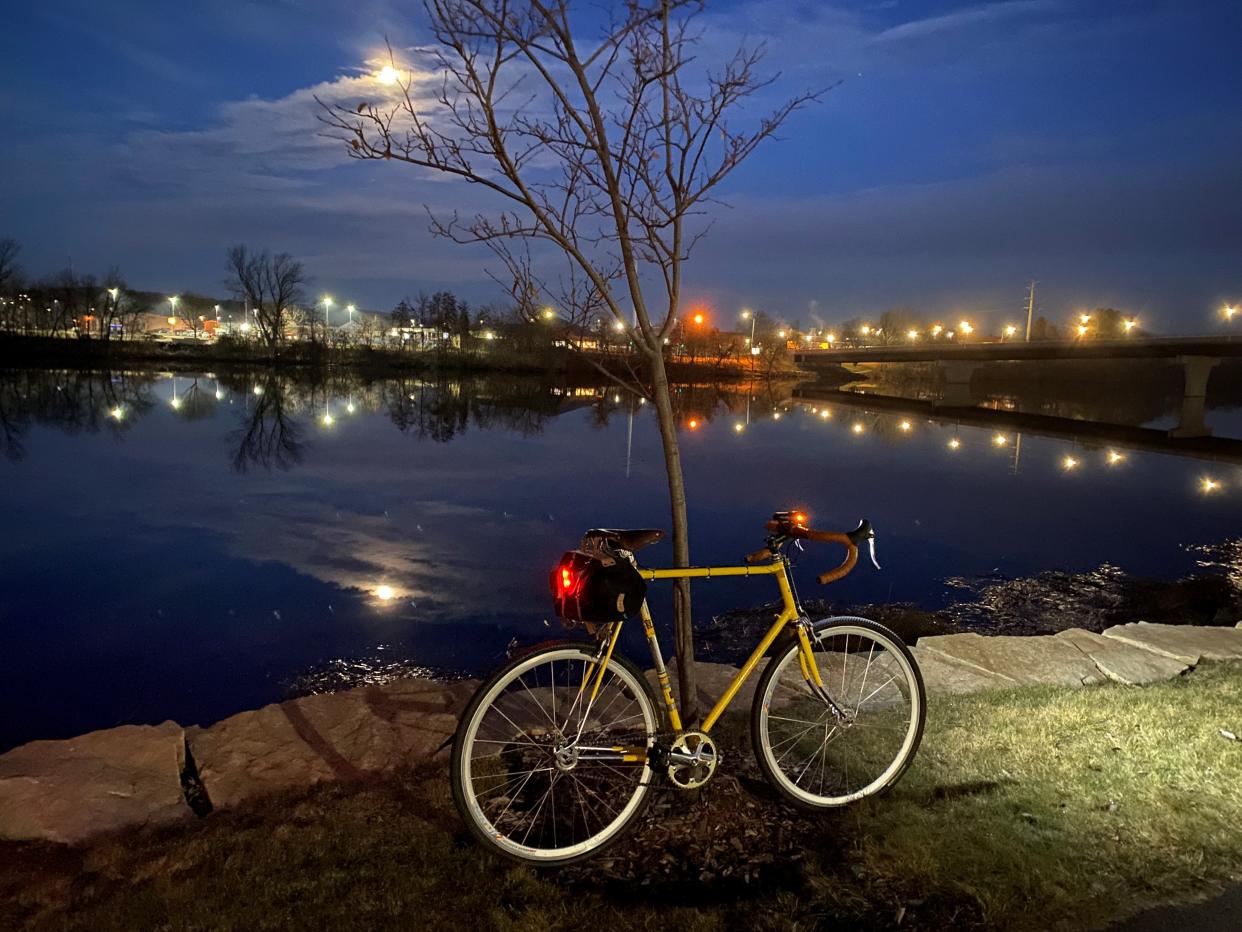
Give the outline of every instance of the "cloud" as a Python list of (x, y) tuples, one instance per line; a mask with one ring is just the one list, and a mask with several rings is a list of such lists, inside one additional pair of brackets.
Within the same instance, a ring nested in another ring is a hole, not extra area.
[(875, 44), (914, 40), (953, 32), (1016, 17), (1048, 12), (1056, 9), (1060, 5), (1050, 0), (1004, 0), (1004, 2), (987, 3), (963, 8), (946, 14), (909, 21), (880, 31), (871, 38)]

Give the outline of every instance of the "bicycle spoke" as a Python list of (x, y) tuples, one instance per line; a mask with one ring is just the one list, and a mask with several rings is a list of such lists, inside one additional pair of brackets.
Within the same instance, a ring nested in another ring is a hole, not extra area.
[(816, 630), (813, 657), (824, 684), (835, 693), (835, 709), (808, 687), (801, 649), (797, 644), (775, 659), (764, 689), (765, 714), (759, 722), (766, 733), (760, 752), (765, 770), (789, 796), (815, 805), (840, 804), (885, 786), (913, 751), (913, 730), (922, 713), (916, 682), (894, 646), (862, 625), (853, 625), (848, 621)]
[[(582, 854), (612, 836), (635, 815), (649, 791), (651, 770), (644, 751), (656, 735), (655, 709), (639, 676), (611, 659), (605, 669), (578, 648), (553, 648), (504, 674), (471, 718), (454, 761), (455, 799), (467, 801), (462, 814), (481, 830), (481, 839), (525, 860), (552, 861)], [(624, 748), (641, 759), (629, 763), (601, 749)], [(566, 686), (576, 692), (572, 699), (562, 694)], [(596, 690), (594, 678), (604, 669)]]

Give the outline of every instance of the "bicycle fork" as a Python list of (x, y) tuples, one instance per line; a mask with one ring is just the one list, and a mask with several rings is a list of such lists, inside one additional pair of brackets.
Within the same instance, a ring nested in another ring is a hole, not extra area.
[(807, 617), (803, 616), (794, 622), (800, 646), (799, 659), (802, 675), (813, 695), (827, 705), (832, 716), (841, 724), (849, 724), (854, 717), (846, 710), (841, 708), (827, 690), (814, 657), (811, 641), (808, 633), (811, 629), (811, 625)]

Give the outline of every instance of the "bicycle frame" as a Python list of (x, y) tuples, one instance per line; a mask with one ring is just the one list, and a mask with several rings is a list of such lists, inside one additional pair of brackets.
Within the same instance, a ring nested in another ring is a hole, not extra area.
[[(775, 576), (784, 606), (779, 615), (702, 722), (699, 731), (708, 733), (734, 699), (744, 683), (753, 673), (772, 644), (787, 625), (801, 617), (801, 611), (789, 579), (787, 559), (781, 556), (769, 563), (750, 566), (696, 567), (658, 569), (638, 568), (640, 575), (648, 581), (672, 579), (741, 576)], [(645, 599), (640, 608), (640, 615), (651, 652), (670, 726), (676, 735), (683, 734), (683, 726), (648, 606)], [(823, 683), (813, 657), (812, 647), (805, 627), (798, 625), (797, 629), (801, 650), (800, 660), (803, 675), (822, 690)], [(616, 622), (601, 646), (601, 660), (589, 702), (593, 702), (601, 684), (609, 659), (618, 640), (623, 622)], [(580, 695), (592, 677), (586, 677), (579, 691)]]

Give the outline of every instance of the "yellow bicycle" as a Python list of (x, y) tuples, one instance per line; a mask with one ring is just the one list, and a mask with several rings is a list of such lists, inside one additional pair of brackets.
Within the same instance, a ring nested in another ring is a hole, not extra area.
[(777, 581), (783, 610), (697, 729), (684, 729), (645, 598), (638, 610), (651, 651), (660, 700), (645, 675), (615, 650), (623, 622), (614, 620), (595, 629), (596, 644), (568, 641), (543, 645), (510, 661), (479, 688), (462, 715), (453, 744), (450, 775), (455, 802), (472, 834), (491, 849), (527, 863), (563, 864), (596, 854), (639, 817), (658, 783), (686, 790), (702, 786), (714, 773), (721, 758), (710, 732), (743, 685), (770, 653), (750, 709), (752, 741), (759, 766), (771, 785), (788, 801), (810, 810), (838, 807), (884, 791), (902, 776), (918, 750), (926, 715), (925, 689), (916, 661), (897, 635), (872, 620), (844, 615), (812, 622), (801, 609), (785, 549), (806, 539), (844, 545), (846, 560), (818, 578), (823, 584), (841, 578), (855, 568), (859, 544), (868, 544), (875, 562), (875, 534), (867, 520), (848, 533), (815, 531), (800, 512), (778, 512), (767, 524), (766, 544), (741, 566), (652, 569), (638, 567), (632, 553), (664, 536), (657, 530), (594, 530), (585, 539), (610, 547), (648, 580), (768, 575)]

